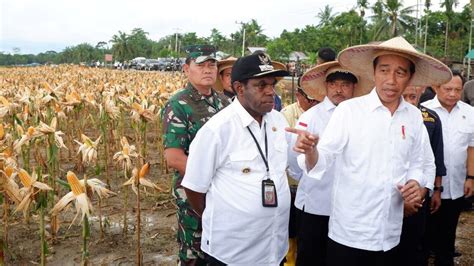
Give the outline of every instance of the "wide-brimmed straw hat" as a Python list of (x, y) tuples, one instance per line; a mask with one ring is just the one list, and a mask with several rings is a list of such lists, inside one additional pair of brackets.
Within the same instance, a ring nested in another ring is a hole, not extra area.
[(347, 48), (339, 53), (338, 60), (342, 66), (350, 70), (359, 75), (366, 75), (368, 78), (373, 79), (374, 71), (373, 62), (375, 58), (382, 55), (393, 54), (406, 58), (415, 64), (415, 72), (411, 78), (409, 85), (416, 86), (428, 86), (445, 84), (451, 80), (452, 74), (450, 70), (445, 64), (434, 58), (425, 54), (419, 52), (409, 43), (402, 37), (396, 37), (379, 44), (372, 44), (360, 45)]
[(214, 86), (215, 89), (219, 91), (221, 91), (223, 90), (223, 86), (220, 73), (226, 69), (231, 68), (237, 59), (237, 58), (231, 56), (223, 60), (219, 60), (217, 63), (218, 72), (215, 85)]
[(326, 78), (331, 74), (338, 72), (351, 74), (355, 76), (357, 80), (357, 85), (354, 91), (353, 96), (355, 97), (364, 95), (370, 92), (373, 88), (373, 81), (365, 76), (358, 75), (351, 71), (341, 66), (338, 61), (331, 61), (314, 67), (305, 72), (301, 78), (300, 82), (301, 86), (306, 94), (319, 101), (322, 101), (326, 95)]

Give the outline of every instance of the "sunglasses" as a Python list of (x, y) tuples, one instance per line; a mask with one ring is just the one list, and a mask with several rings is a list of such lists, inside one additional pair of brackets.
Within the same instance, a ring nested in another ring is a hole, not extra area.
[(308, 95), (300, 88), (298, 86), (297, 90), (299, 94), (300, 93), (309, 103), (319, 103), (319, 101), (315, 99), (310, 99)]

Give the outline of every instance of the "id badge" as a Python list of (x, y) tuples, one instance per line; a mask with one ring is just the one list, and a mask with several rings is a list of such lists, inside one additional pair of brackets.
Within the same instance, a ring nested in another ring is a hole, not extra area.
[(269, 179), (265, 179), (267, 180), (262, 180), (262, 203), (263, 207), (276, 207), (278, 206), (277, 195), (275, 185), (273, 181)]

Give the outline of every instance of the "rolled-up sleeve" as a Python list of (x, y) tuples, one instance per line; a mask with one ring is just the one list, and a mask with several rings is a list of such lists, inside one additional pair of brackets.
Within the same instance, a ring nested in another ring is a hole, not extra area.
[(409, 160), (409, 168), (407, 174), (407, 180), (413, 180), (417, 181), (419, 185), (423, 187), (426, 183), (423, 172), (424, 149), (423, 140), (423, 135), (426, 130), (422, 120), (421, 116), (420, 114), (419, 121), (416, 126), (417, 130), (414, 141), (413, 146), (410, 153)]
[(350, 110), (346, 105), (342, 104), (336, 108), (322, 136), (321, 135), (317, 146), (318, 154), (318, 160), (315, 166), (308, 171), (305, 160), (305, 156), (303, 155), (298, 156), (298, 164), (309, 177), (319, 180), (323, 177), (325, 173), (332, 165), (335, 161), (337, 155), (341, 154), (348, 140), (349, 136), (348, 126), (350, 126), (348, 115), (350, 114)]
[(186, 166), (185, 175), (181, 184), (188, 189), (201, 193), (207, 193), (219, 163), (219, 152), (220, 140), (217, 134), (204, 125), (198, 132), (190, 146), (190, 150)]
[(429, 136), (427, 131), (424, 127), (422, 138), (423, 138), (423, 175), (425, 179), (425, 184), (419, 184), (433, 191), (435, 177), (436, 173), (436, 166), (434, 160), (435, 160), (434, 156), (429, 140)]

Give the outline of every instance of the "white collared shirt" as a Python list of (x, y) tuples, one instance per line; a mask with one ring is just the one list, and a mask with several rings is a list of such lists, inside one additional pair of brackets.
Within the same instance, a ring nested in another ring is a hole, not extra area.
[[(191, 145), (184, 178), (182, 182), (183, 186), (194, 191), (206, 194), (206, 204), (202, 219), (202, 230), (201, 249), (206, 253), (227, 264), (260, 265), (279, 265), (286, 254), (288, 247), (288, 231), (290, 200), (290, 193), (286, 173), (289, 136), (285, 131), (287, 123), (283, 115), (274, 110), (263, 116), (262, 126), (243, 108), (238, 99), (235, 99), (232, 104), (215, 115), (200, 129)], [(247, 126), (252, 130), (264, 154), (265, 153), (264, 128), (266, 127), (268, 142), (268, 158), (270, 177), (275, 184), (277, 192), (278, 207), (262, 207), (262, 180), (266, 178), (266, 167), (254, 141), (248, 131)]]
[(428, 189), (432, 191), (433, 190), (436, 174), (436, 170), (435, 159), (433, 151), (431, 146), (430, 141), (429, 135), (427, 130), (425, 126), (422, 134), (423, 152), (423, 168), (424, 184), (420, 183), (420, 187), (428, 188)]
[[(329, 223), (329, 238), (341, 244), (355, 248), (373, 251), (387, 251), (399, 244), (403, 217), (403, 200), (397, 186), (404, 185), (409, 179), (414, 179), (420, 184), (424, 184), (422, 169), (422, 130), (425, 130), (421, 114), (417, 108), (407, 103), (401, 97), (399, 106), (393, 115), (381, 102), (375, 89), (367, 95), (342, 102), (335, 110), (318, 144), (319, 158), (318, 163), (309, 171), (309, 176), (318, 179), (322, 178), (338, 156), (336, 168), (332, 200), (332, 210)], [(306, 169), (304, 156), (300, 155), (297, 160), (301, 168)]]
[(441, 199), (456, 199), (464, 196), (464, 185), (466, 178), (467, 168), (466, 170), (467, 151), (468, 147), (474, 147), (474, 112), (471, 106), (463, 102), (459, 101), (450, 113), (442, 106), (437, 97), (422, 104), (435, 111), (441, 119), (442, 125), (444, 148), (444, 158), (447, 172), (446, 176), (442, 178), (442, 183), (444, 190), (441, 195)]
[[(325, 172), (324, 177), (319, 180), (309, 177), (303, 172), (301, 179), (300, 178), (294, 205), (299, 209), (311, 214), (329, 216), (331, 208), (331, 193), (334, 179), (335, 163)], [(321, 137), (336, 107), (326, 96), (322, 102), (312, 107), (302, 114), (295, 126), (298, 129), (306, 130)], [(298, 135), (294, 134), (292, 136), (292, 147), (296, 141)]]

